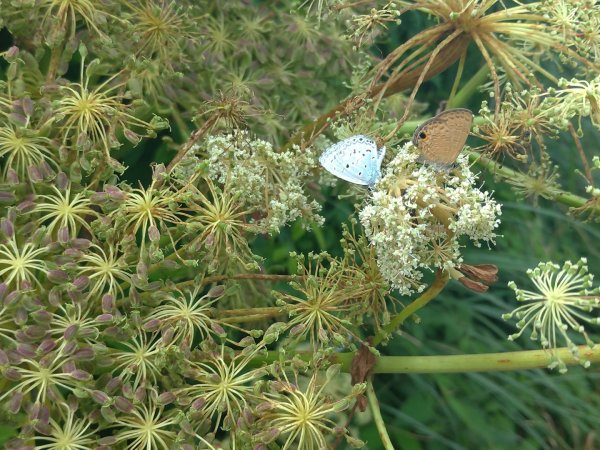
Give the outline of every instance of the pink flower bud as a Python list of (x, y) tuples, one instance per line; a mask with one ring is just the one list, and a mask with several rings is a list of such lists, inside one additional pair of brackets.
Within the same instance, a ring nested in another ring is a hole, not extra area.
[(113, 296), (109, 294), (105, 294), (102, 298), (102, 311), (105, 313), (113, 313), (114, 311), (114, 298)]
[(17, 57), (19, 53), (19, 48), (16, 46), (11, 46), (5, 53), (5, 57), (9, 60), (13, 59)]
[(76, 369), (76, 370), (70, 372), (70, 375), (75, 379), (79, 381), (87, 381), (92, 379), (92, 375), (87, 372), (80, 369)]
[(73, 354), (74, 359), (81, 361), (90, 361), (94, 359), (95, 355), (95, 353), (93, 349), (89, 347), (88, 347), (80, 349)]
[(69, 230), (67, 226), (62, 226), (64, 227), (60, 227), (57, 234), (57, 238), (60, 243), (64, 245), (65, 244), (70, 240), (70, 235)]
[(65, 330), (63, 334), (63, 337), (67, 340), (69, 340), (73, 338), (77, 333), (79, 329), (79, 325), (77, 324), (70, 324)]
[(89, 392), (91, 398), (98, 403), (102, 405), (105, 405), (109, 403), (110, 399), (110, 397), (105, 393), (101, 391), (97, 390), (92, 390)]
[(62, 191), (66, 190), (70, 183), (68, 177), (64, 172), (60, 171), (56, 176), (55, 181), (55, 183), (58, 189)]
[(22, 98), (21, 103), (22, 108), (25, 115), (29, 117), (33, 115), (33, 111), (34, 105), (31, 99), (31, 98), (27, 97), (27, 96)]
[(81, 291), (85, 289), (88, 286), (89, 282), (89, 277), (85, 276), (79, 276), (73, 281), (73, 285), (79, 290)]
[(5, 218), (4, 218), (0, 220), (0, 229), (4, 235), (8, 237), (12, 237), (14, 234), (14, 227), (12, 221), (9, 220)]
[(176, 397), (172, 392), (164, 392), (158, 396), (157, 402), (162, 405), (167, 405), (175, 401)]
[(38, 346), (37, 351), (38, 354), (46, 354), (50, 352), (56, 348), (58, 344), (57, 343), (57, 342), (51, 339), (46, 339)]
[(160, 238), (160, 233), (158, 229), (155, 225), (151, 225), (148, 229), (148, 235), (150, 240), (154, 242), (159, 240)]
[(12, 396), (10, 400), (8, 405), (8, 409), (11, 414), (16, 414), (20, 411), (23, 398), (23, 394), (19, 392), (15, 392)]
[(114, 319), (114, 315), (106, 313), (104, 314), (99, 315), (94, 319), (98, 322), (102, 322), (100, 323), (107, 322), (112, 322)]
[(120, 396), (116, 396), (114, 400), (114, 406), (119, 410), (122, 412), (127, 413), (131, 412), (134, 408), (134, 406), (132, 402), (124, 397)]
[(207, 297), (212, 298), (217, 298), (222, 296), (225, 291), (225, 287), (222, 285), (212, 287), (207, 294)]
[(64, 283), (68, 281), (68, 275), (64, 270), (58, 269), (53, 269), (48, 271), (47, 276), (48, 280), (52, 282), (52, 283), (59, 284)]

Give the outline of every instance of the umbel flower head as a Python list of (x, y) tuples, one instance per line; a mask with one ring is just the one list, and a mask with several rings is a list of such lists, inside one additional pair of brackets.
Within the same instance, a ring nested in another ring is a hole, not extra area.
[(592, 288), (593, 275), (588, 273), (587, 261), (583, 257), (576, 263), (567, 260), (562, 267), (552, 262), (541, 263), (534, 269), (528, 269), (527, 274), (537, 288), (537, 292), (519, 289), (512, 280), (509, 285), (515, 292), (517, 301), (526, 303), (510, 313), (502, 315), (505, 320), (515, 317), (518, 319), (517, 326), (520, 331), (509, 336), (509, 340), (513, 340), (521, 336), (526, 328), (531, 328), (530, 338), (541, 342), (543, 348), (551, 351), (552, 358), (549, 368), (557, 367), (560, 372), (566, 372), (567, 367), (554, 351), (561, 341), (567, 345), (571, 353), (586, 367), (590, 362), (581, 358), (578, 348), (569, 333), (580, 333), (590, 347), (594, 345), (587, 333), (584, 323), (600, 325), (600, 317), (590, 317), (589, 313), (600, 310), (600, 288)]
[(548, 91), (558, 99), (558, 103), (553, 112), (564, 120), (568, 120), (574, 117), (578, 117), (579, 127), (581, 130), (581, 118), (589, 116), (592, 122), (596, 127), (600, 127), (600, 75), (594, 79), (588, 80), (573, 79), (569, 80), (561, 78), (558, 84), (560, 89)]
[(2, 171), (3, 178), (6, 179), (9, 169), (14, 170), (19, 177), (27, 178), (29, 172), (33, 167), (38, 168), (44, 164), (48, 164), (57, 167), (53, 159), (52, 141), (48, 137), (39, 136), (35, 130), (23, 127), (19, 128), (11, 124), (7, 124), (0, 127), (0, 155), (4, 160), (4, 165)]
[(379, 268), (383, 276), (403, 295), (422, 291), (426, 285), (421, 281), (424, 269), (433, 270), (439, 269), (452, 271), (462, 263), (459, 241), (462, 235), (470, 238), (476, 246), (480, 246), (482, 241), (494, 243), (495, 231), (499, 224), (500, 207), (488, 192), (478, 189), (474, 175), (470, 170), (465, 156), (459, 156), (456, 167), (448, 171), (442, 171), (431, 165), (417, 163), (418, 155), (413, 145), (409, 143), (400, 149), (396, 156), (387, 167), (384, 176), (375, 186), (372, 197), (359, 215), (367, 236), (376, 249)]
[(218, 426), (224, 429), (234, 429), (240, 418), (249, 407), (249, 403), (257, 399), (257, 393), (253, 384), (267, 373), (264, 367), (254, 368), (249, 368), (253, 358), (266, 350), (263, 342), (256, 343), (253, 338), (248, 336), (235, 345), (242, 348), (237, 354), (235, 349), (224, 344), (219, 345), (209, 340), (203, 341), (196, 361), (190, 362), (185, 374), (193, 383), (179, 390), (180, 404), (189, 404), (188, 415), (199, 415), (215, 423), (215, 432)]
[(39, 420), (35, 427), (40, 432), (35, 437), (36, 441), (40, 444), (38, 448), (45, 449), (57, 448), (72, 449), (92, 448), (95, 443), (94, 435), (97, 427), (89, 417), (77, 418), (78, 405), (75, 397), (71, 397), (69, 402), (62, 402), (58, 403), (56, 413), (52, 415), (48, 415), (48, 424), (43, 420)]
[(244, 199), (247, 207), (251, 208), (260, 215), (256, 223), (270, 233), (277, 233), (280, 228), (300, 217), (307, 225), (313, 222), (320, 224), (324, 221), (317, 213), (321, 206), (317, 202), (308, 198), (304, 188), (304, 179), (308, 176), (315, 165), (315, 154), (308, 149), (301, 150), (297, 147), (285, 152), (278, 151), (268, 142), (258, 139), (253, 139), (244, 131), (239, 131), (229, 135), (212, 137), (207, 140), (205, 148), (200, 148), (200, 153), (206, 153), (209, 165), (209, 177), (214, 181), (229, 187), (230, 192)]
[[(117, 129), (123, 131), (125, 137), (134, 144), (138, 143), (142, 136), (155, 136), (155, 130), (167, 127), (166, 123), (155, 117), (149, 123), (133, 115), (134, 108), (139, 102), (131, 100), (129, 92), (120, 93), (125, 83), (119, 80), (121, 73), (116, 73), (97, 86), (93, 86), (92, 79), (100, 63), (97, 59), (86, 66), (85, 61), (88, 54), (87, 48), (82, 43), (78, 49), (81, 56), (80, 73), (80, 82), (67, 84), (59, 87), (58, 91), (61, 95), (54, 101), (54, 111), (61, 128), (64, 146), (70, 142), (79, 154), (93, 145), (103, 150), (108, 161), (110, 161), (110, 149), (121, 145), (116, 136)], [(145, 134), (137, 134), (133, 129), (140, 130), (145, 128)]]
[(303, 276), (297, 281), (289, 282), (295, 292), (289, 293), (276, 293), (277, 305), (281, 306), (288, 313), (290, 318), (287, 325), (290, 330), (290, 338), (300, 341), (308, 338), (312, 347), (316, 348), (320, 346), (329, 347), (333, 344), (337, 346), (348, 346), (352, 338), (360, 340), (353, 329), (355, 324), (347, 318), (360, 312), (360, 302), (364, 302), (365, 294), (361, 283), (356, 282), (357, 278), (352, 279), (348, 283), (346, 268), (344, 264), (332, 258), (326, 252), (318, 254), (309, 253), (305, 264), (304, 255), (291, 254), (297, 257), (298, 265), (298, 273)]
[(160, 393), (153, 385), (149, 387), (137, 389), (132, 399), (122, 397), (115, 399), (115, 414), (110, 426), (111, 435), (100, 440), (100, 444), (112, 445), (116, 448), (159, 449), (164, 450), (174, 448), (174, 443), (177, 438), (176, 427), (178, 410), (167, 406), (173, 397), (171, 392)]
[(325, 370), (325, 380), (319, 380), (319, 372), (314, 372), (307, 382), (302, 384), (298, 382), (298, 374), (294, 373), (295, 379), (290, 380), (284, 370), (277, 381), (269, 383), (270, 390), (264, 393), (265, 401), (256, 408), (259, 418), (257, 422), (258, 427), (265, 430), (255, 435), (254, 439), (265, 446), (275, 441), (282, 442), (281, 450), (285, 450), (294, 448), (310, 450), (329, 448), (328, 436), (335, 435), (345, 438), (349, 448), (362, 448), (365, 444), (357, 439), (353, 438), (343, 426), (339, 426), (335, 420), (340, 413), (349, 408), (358, 395), (364, 391), (366, 384), (360, 383), (354, 386), (350, 394), (340, 399), (332, 397), (326, 389), (328, 384), (335, 381), (340, 369), (339, 365), (334, 365)]

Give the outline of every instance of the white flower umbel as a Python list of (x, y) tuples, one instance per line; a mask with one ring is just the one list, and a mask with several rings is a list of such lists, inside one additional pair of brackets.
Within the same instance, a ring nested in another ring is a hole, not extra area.
[(311, 175), (311, 170), (316, 166), (316, 158), (312, 149), (301, 149), (296, 146), (284, 152), (274, 149), (271, 143), (258, 139), (252, 139), (246, 131), (238, 131), (233, 134), (209, 137), (204, 145), (195, 150), (205, 154), (208, 160), (209, 177), (216, 182), (227, 185), (233, 195), (239, 196), (246, 206), (256, 211), (260, 217), (256, 223), (270, 233), (276, 233), (282, 227), (299, 218), (303, 220), (306, 227), (313, 223), (322, 224), (324, 219), (317, 214), (321, 206), (314, 200), (310, 200), (304, 189), (305, 180)]
[(443, 170), (433, 165), (417, 163), (418, 154), (411, 142), (401, 147), (395, 158), (387, 165), (383, 177), (377, 182), (371, 199), (360, 213), (360, 219), (369, 239), (376, 249), (381, 273), (403, 295), (420, 292), (427, 286), (421, 282), (424, 270), (451, 269), (461, 264), (460, 241), (461, 236), (467, 236), (478, 246), (484, 241), (493, 243), (499, 223), (500, 207), (488, 192), (480, 190), (476, 185), (475, 175), (469, 169), (467, 157), (460, 155), (454, 168)]

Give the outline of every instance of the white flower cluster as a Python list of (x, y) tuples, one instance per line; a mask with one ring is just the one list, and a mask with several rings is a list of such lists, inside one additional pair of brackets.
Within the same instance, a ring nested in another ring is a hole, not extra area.
[(475, 176), (470, 170), (466, 156), (460, 155), (454, 168), (446, 172), (431, 165), (417, 163), (418, 155), (412, 143), (404, 145), (386, 168), (383, 177), (377, 182), (371, 199), (360, 213), (360, 220), (370, 241), (376, 248), (379, 268), (383, 276), (403, 295), (420, 292), (427, 286), (421, 282), (424, 269), (432, 270), (453, 268), (462, 263), (459, 240), (463, 235), (469, 237), (478, 247), (481, 241), (493, 242), (496, 235), (494, 231), (499, 225), (500, 207), (488, 192), (482, 191), (476, 186)]
[(258, 139), (251, 139), (247, 131), (238, 131), (233, 134), (209, 137), (200, 150), (208, 159), (208, 176), (229, 190), (231, 194), (238, 196), (241, 202), (258, 216), (256, 224), (270, 233), (277, 233), (280, 228), (300, 217), (307, 226), (311, 223), (323, 224), (323, 218), (317, 214), (321, 206), (314, 200), (310, 200), (304, 190), (304, 182), (316, 164), (316, 155), (309, 149), (300, 150), (297, 146), (286, 152), (280, 152), (274, 149), (271, 143)]

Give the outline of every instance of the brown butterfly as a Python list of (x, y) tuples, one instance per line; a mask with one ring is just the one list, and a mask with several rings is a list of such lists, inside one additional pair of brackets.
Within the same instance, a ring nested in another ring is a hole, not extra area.
[(473, 115), (470, 110), (461, 108), (445, 110), (434, 117), (427, 120), (416, 129), (413, 135), (412, 142), (420, 150), (420, 160), (435, 165), (443, 167), (448, 167), (454, 163), (465, 143), (470, 131), (473, 119)]

